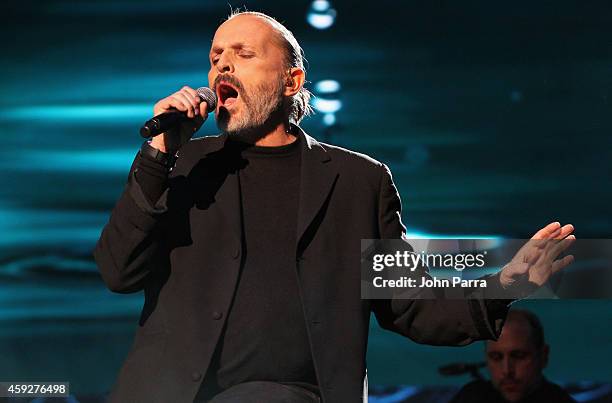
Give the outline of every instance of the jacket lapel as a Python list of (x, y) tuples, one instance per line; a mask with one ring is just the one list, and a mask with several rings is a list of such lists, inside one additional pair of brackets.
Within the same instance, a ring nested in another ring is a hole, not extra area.
[(299, 203), (297, 225), (297, 240), (298, 254), (300, 247), (300, 241), (327, 199), (339, 173), (332, 162), (330, 154), (316, 140), (305, 133), (301, 128), (297, 127), (302, 141)]
[[(338, 172), (333, 163), (331, 157), (321, 144), (298, 127), (294, 126), (301, 138), (301, 157), (299, 202), (297, 222), (297, 246), (299, 247), (302, 238), (329, 196), (338, 175)], [(228, 168), (226, 177), (216, 196), (219, 207), (233, 233), (240, 245), (242, 238), (242, 214), (238, 171), (241, 167), (241, 160), (238, 152), (227, 145), (227, 135), (222, 135), (218, 145), (208, 152), (209, 156), (215, 155), (215, 159), (223, 160)]]
[(207, 158), (211, 159), (210, 169), (213, 171), (218, 168), (222, 171), (215, 172), (216, 180), (221, 184), (215, 196), (216, 203), (228, 226), (234, 235), (239, 245), (241, 245), (242, 235), (242, 215), (240, 191), (238, 175), (238, 171), (243, 167), (245, 161), (241, 159), (239, 151), (228, 143), (228, 134), (223, 134), (219, 136), (219, 140), (207, 154)]

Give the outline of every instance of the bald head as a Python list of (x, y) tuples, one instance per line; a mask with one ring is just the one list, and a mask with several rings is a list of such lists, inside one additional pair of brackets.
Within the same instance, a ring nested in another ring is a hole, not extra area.
[(234, 12), (220, 25), (222, 26), (234, 20), (239, 20), (240, 22), (249, 21), (260, 24), (263, 29), (268, 29), (273, 35), (273, 39), (280, 48), (286, 48), (286, 42), (294, 41), (297, 45), (297, 42), (290, 31), (280, 23), (273, 18), (263, 13), (257, 12), (243, 11), (245, 12)]
[[(304, 82), (306, 73), (304, 52), (292, 32), (274, 18), (263, 13), (251, 11), (234, 11), (219, 28), (237, 19), (241, 22), (247, 22), (258, 24), (261, 29), (267, 31), (270, 35), (267, 37), (282, 51), (282, 67), (284, 71), (297, 70), (301, 71), (304, 76)], [(287, 107), (287, 113), (291, 121), (298, 123), (306, 116), (309, 116), (313, 111), (310, 103), (311, 93), (302, 84), (297, 93), (290, 98)]]
[[(504, 330), (507, 328), (520, 329), (522, 336), (527, 338), (529, 342), (533, 344), (536, 349), (541, 349), (545, 344), (543, 327), (540, 321), (536, 315), (529, 311), (520, 309), (513, 309), (508, 312), (504, 326)], [(503, 330), (501, 337), (505, 337)]]
[(547, 366), (549, 347), (545, 344), (542, 327), (537, 317), (530, 312), (523, 310), (510, 310), (498, 341), (487, 342), (486, 347), (487, 363), (493, 385), (503, 396), (508, 402), (518, 402), (534, 390), (541, 381), (543, 376), (543, 369)]

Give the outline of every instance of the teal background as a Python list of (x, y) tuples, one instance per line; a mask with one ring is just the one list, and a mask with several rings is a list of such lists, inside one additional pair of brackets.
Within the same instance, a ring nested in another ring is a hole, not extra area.
[[(525, 238), (553, 219), (575, 224), (578, 238), (608, 238), (610, 234), (611, 159), (612, 8), (608, 2), (552, 1), (507, 3), (483, 1), (333, 2), (338, 15), (333, 27), (319, 32), (306, 23), (308, 1), (282, 2), (248, 1), (249, 9), (265, 11), (287, 24), (307, 52), (309, 85), (326, 78), (340, 81), (342, 106), (333, 129), (325, 129), (318, 114), (303, 123), (310, 135), (368, 154), (390, 165), (403, 200), (403, 218), (411, 235), (486, 235)], [(206, 86), (207, 54), (216, 25), (230, 12), (226, 1), (28, 1), (4, 4), (2, 63), (0, 67), (0, 176), (0, 380), (70, 380), (74, 394), (99, 394), (108, 390), (129, 347), (143, 295), (115, 295), (105, 289), (91, 257), (92, 248), (124, 184), (129, 166), (140, 144), (139, 125), (150, 116), (154, 102), (184, 86)], [(612, 302), (584, 301), (523, 301), (517, 304), (540, 314), (552, 349), (548, 377), (561, 381), (612, 381)], [(373, 321), (368, 359), (371, 384), (463, 384), (468, 377), (440, 378), (435, 368), (456, 361), (482, 360), (482, 343), (462, 348), (426, 347), (383, 331)], [(211, 118), (200, 131), (200, 136), (217, 132)]]

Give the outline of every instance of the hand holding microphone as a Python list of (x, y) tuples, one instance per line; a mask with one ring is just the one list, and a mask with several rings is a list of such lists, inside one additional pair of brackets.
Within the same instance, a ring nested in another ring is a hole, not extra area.
[(146, 122), (140, 130), (141, 135), (146, 138), (152, 137), (151, 146), (163, 152), (169, 153), (177, 150), (192, 137), (195, 132), (201, 127), (210, 112), (216, 108), (216, 96), (213, 91), (206, 87), (201, 87), (196, 90), (185, 85), (181, 90), (157, 102), (154, 107), (154, 117)]

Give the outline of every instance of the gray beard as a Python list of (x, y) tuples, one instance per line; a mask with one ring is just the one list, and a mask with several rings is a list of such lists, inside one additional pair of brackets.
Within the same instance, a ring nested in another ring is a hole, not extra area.
[(231, 116), (227, 110), (221, 109), (217, 117), (217, 126), (223, 132), (234, 138), (250, 143), (254, 143), (284, 120), (284, 105), (282, 93), (283, 87), (279, 85), (277, 88), (270, 89), (269, 87), (261, 86), (257, 87), (253, 98), (244, 91), (240, 94), (244, 107), (240, 116)]

